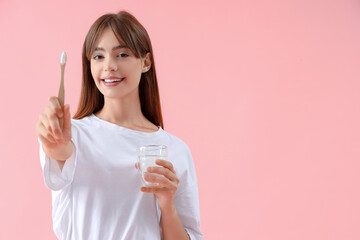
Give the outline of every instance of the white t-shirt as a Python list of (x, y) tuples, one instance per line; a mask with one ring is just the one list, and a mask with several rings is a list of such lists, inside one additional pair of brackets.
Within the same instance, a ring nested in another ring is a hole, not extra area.
[(75, 148), (71, 157), (66, 161), (62, 171), (56, 161), (47, 157), (43, 151), (40, 143), (40, 157), (45, 183), (52, 192), (52, 204), (53, 228), (56, 235), (60, 240), (101, 240), (120, 239), (149, 240), (161, 238), (159, 224), (161, 212), (154, 194), (140, 192), (142, 184), (141, 174), (134, 166), (138, 159), (138, 147), (142, 145), (168, 145), (168, 160), (172, 162), (180, 182), (175, 197), (175, 205), (183, 226), (193, 240), (202, 238), (200, 227), (200, 219), (197, 180), (191, 154), (187, 145), (178, 138), (159, 127), (158, 131), (150, 133), (137, 131), (122, 127), (103, 120), (92, 114), (79, 120), (72, 119), (72, 138)]

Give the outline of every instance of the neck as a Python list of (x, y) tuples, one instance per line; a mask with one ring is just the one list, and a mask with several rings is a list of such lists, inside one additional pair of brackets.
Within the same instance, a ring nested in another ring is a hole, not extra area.
[(104, 98), (104, 105), (102, 109), (95, 114), (97, 116), (102, 119), (119, 125), (130, 126), (139, 126), (143, 125), (147, 121), (142, 113), (141, 109), (140, 100), (138, 96), (131, 99), (127, 98), (118, 99), (114, 98)]
[(101, 119), (115, 124), (124, 127), (135, 130), (147, 132), (151, 132), (158, 131), (158, 127), (148, 120), (143, 114), (141, 110), (140, 98), (138, 92), (134, 94), (129, 94), (128, 96), (121, 98), (104, 98), (104, 105), (102, 109), (95, 113), (96, 116)]

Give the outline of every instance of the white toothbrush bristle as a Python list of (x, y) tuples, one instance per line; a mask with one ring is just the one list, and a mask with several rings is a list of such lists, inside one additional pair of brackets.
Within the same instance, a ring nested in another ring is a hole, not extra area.
[(66, 53), (63, 51), (61, 54), (60, 60), (60, 64), (63, 65), (65, 65), (66, 61)]

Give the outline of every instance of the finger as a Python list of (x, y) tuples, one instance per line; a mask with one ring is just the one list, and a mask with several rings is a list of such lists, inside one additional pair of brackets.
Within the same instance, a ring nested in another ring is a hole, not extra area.
[(54, 96), (53, 96), (49, 98), (49, 102), (51, 107), (55, 112), (59, 118), (62, 118), (63, 116), (63, 110), (60, 103), (58, 98)]
[(39, 117), (39, 123), (43, 125), (45, 125), (43, 126), (47, 129), (45, 130), (52, 132), (52, 129), (49, 122), (46, 114), (44, 113), (42, 113)]
[(71, 120), (70, 105), (66, 104), (64, 107), (64, 117), (63, 128), (63, 132), (71, 132)]
[(141, 172), (139, 166), (138, 168), (138, 163), (135, 163), (135, 168), (140, 172)]
[(155, 163), (158, 165), (162, 166), (168, 169), (174, 173), (175, 175), (176, 173), (176, 172), (174, 168), (172, 163), (169, 161), (161, 159), (156, 159)]
[(53, 136), (58, 139), (61, 139), (62, 137), (62, 132), (60, 126), (59, 120), (53, 109), (51, 107), (47, 107), (45, 111), (48, 120), (52, 130)]
[(153, 193), (155, 194), (161, 190), (162, 189), (160, 189), (157, 187), (142, 187), (139, 189), (143, 192), (149, 193)]
[(172, 189), (176, 187), (177, 189), (177, 184), (174, 183), (164, 176), (163, 175), (153, 174), (145, 172), (144, 175), (144, 179), (148, 182), (154, 183), (158, 183), (159, 185), (155, 187), (160, 188), (168, 188)]
[(49, 140), (43, 137), (44, 136), (39, 136), (39, 138), (42, 144), (48, 147), (52, 145), (57, 144), (49, 141), (47, 141)]
[(166, 191), (170, 191), (168, 190), (175, 192), (177, 191), (177, 186), (174, 185), (170, 187), (165, 187), (158, 185), (160, 186), (143, 186), (139, 189), (143, 192), (149, 193), (153, 193), (155, 194), (159, 192)]
[(138, 170), (140, 170), (139, 163), (137, 163), (139, 162), (135, 163), (135, 168)]
[(38, 135), (41, 140), (46, 140), (46, 143), (56, 143), (56, 141), (53, 136), (50, 130), (49, 132), (46, 127), (40, 122), (39, 122), (37, 127)]
[(171, 181), (179, 182), (179, 180), (175, 174), (173, 172), (166, 168), (162, 167), (148, 167), (147, 170), (147, 172), (151, 173), (155, 173), (158, 174), (163, 175)]

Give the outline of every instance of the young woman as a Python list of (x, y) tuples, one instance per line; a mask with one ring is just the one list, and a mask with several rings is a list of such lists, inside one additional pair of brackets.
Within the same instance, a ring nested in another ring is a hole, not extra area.
[[(78, 108), (73, 120), (71, 118), (69, 105), (61, 106), (57, 97), (49, 97), (49, 105), (39, 118), (37, 129), (40, 145), (40, 155), (45, 183), (52, 192), (53, 218), (53, 226), (56, 236), (60, 239), (90, 240), (123, 239), (145, 240), (158, 239), (201, 239), (198, 193), (196, 175), (190, 151), (186, 144), (178, 138), (164, 130), (161, 111), (152, 46), (147, 32), (134, 16), (127, 12), (122, 11), (117, 14), (106, 14), (97, 19), (90, 29), (84, 42), (82, 55), (83, 69), (82, 89)], [(158, 186), (146, 187), (142, 186), (141, 177), (137, 169), (138, 149), (140, 145), (167, 145), (169, 154), (167, 160), (156, 160), (157, 167), (149, 168), (145, 177), (148, 182), (158, 183)]]

